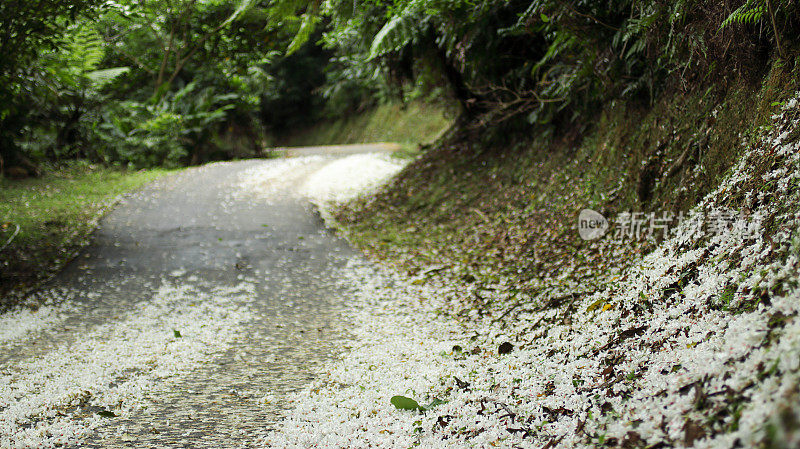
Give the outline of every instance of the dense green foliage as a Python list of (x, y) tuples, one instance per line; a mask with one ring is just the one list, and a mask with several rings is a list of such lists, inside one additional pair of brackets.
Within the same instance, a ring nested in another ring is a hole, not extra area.
[(268, 11), (253, 2), (240, 3), (234, 0), (141, 1), (123, 0), (110, 2), (4, 2), (0, 9), (3, 31), (9, 30), (1, 44), (5, 55), (1, 69), (3, 109), (0, 113), (0, 168), (14, 177), (38, 172), (37, 161), (85, 158), (104, 163), (137, 167), (182, 165), (212, 159), (251, 155), (262, 147), (264, 136), (261, 114), (262, 100), (277, 89), (270, 68), (295, 35), (297, 26), (264, 27), (271, 19)]
[[(359, 49), (367, 60), (382, 62), (397, 76), (423, 80), (432, 68), (443, 77), (467, 113), (478, 118), (478, 124), (492, 125), (511, 120), (520, 125), (540, 124), (571, 127), (580, 119), (590, 118), (600, 105), (617, 98), (639, 100), (650, 105), (662, 90), (676, 84), (681, 87), (711, 81), (724, 84), (725, 80), (763, 70), (765, 60), (780, 41), (796, 39), (797, 5), (788, 1), (749, 0), (742, 2), (631, 0), (526, 1), (400, 0), (392, 2), (331, 1), (330, 14), (335, 18), (328, 42), (336, 42), (350, 36), (362, 36)], [(376, 24), (374, 17), (386, 18)]]
[(136, 166), (175, 165), (257, 154), (269, 135), (280, 135), (323, 118), (341, 116), (381, 102), (446, 96), (457, 100), (464, 129), (482, 128), (481, 136), (490, 140), (514, 134), (508, 130), (549, 132), (580, 137), (601, 108), (618, 99), (652, 105), (660, 93), (750, 77), (756, 80), (773, 54), (794, 65), (798, 24), (798, 6), (790, 0), (736, 0), (722, 3), (709, 0), (571, 0), (346, 0), (303, 2), (296, 0), (120, 0), (107, 2), (42, 0), (37, 2), (5, 1), (0, 7), (2, 61), (0, 65), (0, 155), (5, 168), (36, 172), (36, 161), (87, 158), (105, 163)]
[(32, 98), (45, 98), (49, 93), (42, 79), (48, 75), (41, 65), (37, 64), (39, 51), (48, 54), (57, 52), (65, 30), (73, 23), (88, 9), (99, 2), (93, 0), (68, 2), (54, 1), (30, 2), (22, 0), (0, 2), (0, 52), (3, 56), (0, 61), (0, 157), (7, 158), (16, 138), (20, 136), (30, 113), (30, 105), (28, 101)]

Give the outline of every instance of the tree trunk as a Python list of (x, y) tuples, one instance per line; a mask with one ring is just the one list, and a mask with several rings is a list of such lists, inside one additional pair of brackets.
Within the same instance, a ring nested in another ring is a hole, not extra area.
[(451, 89), (456, 99), (462, 107), (467, 118), (472, 118), (479, 114), (478, 97), (469, 88), (464, 79), (463, 75), (453, 63), (448, 58), (445, 49), (438, 45), (435, 33), (431, 27), (428, 28), (428, 38), (435, 57), (440, 69)]

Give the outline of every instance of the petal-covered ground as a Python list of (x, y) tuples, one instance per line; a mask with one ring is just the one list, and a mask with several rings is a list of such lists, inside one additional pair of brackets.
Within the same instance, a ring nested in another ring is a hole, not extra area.
[[(800, 443), (800, 335), (798, 275), (800, 268), (800, 156), (798, 99), (788, 102), (758, 145), (752, 145), (722, 184), (696, 207), (669, 238), (620, 273), (608, 273), (604, 288), (589, 295), (567, 294), (560, 301), (547, 300), (504, 321), (503, 309), (515, 304), (505, 285), (497, 285), (493, 291), (474, 291), (474, 287), (423, 275), (410, 280), (355, 264), (342, 277), (362, 288), (353, 296), (354, 346), (341, 362), (331, 363), (321, 379), (294, 397), (294, 410), (265, 444), (270, 447), (385, 448), (432, 447), (710, 447), (798, 447)], [(734, 213), (732, 205), (748, 212), (745, 217), (712, 232), (698, 232), (707, 217)], [(397, 409), (390, 400), (397, 395), (415, 400), (422, 408), (415, 411)], [(473, 309), (476, 292), (496, 310), (490, 315)]]
[(378, 154), (337, 157), (323, 156), (213, 164), (167, 178), (128, 198), (104, 222), (92, 246), (38, 295), (38, 309), (20, 309), (0, 315), (0, 448), (85, 447), (254, 447), (287, 407), (285, 396), (312, 381), (323, 363), (341, 352), (348, 325), (341, 312), (349, 285), (340, 281), (338, 268), (356, 255), (323, 227), (309, 202), (346, 197), (384, 182), (402, 163)]
[(140, 407), (142, 397), (158, 386), (158, 381), (186, 371), (212, 358), (213, 354), (229, 347), (241, 324), (251, 319), (252, 315), (247, 309), (247, 302), (252, 299), (252, 284), (231, 288), (212, 289), (211, 293), (205, 293), (186, 284), (176, 285), (164, 284), (153, 296), (113, 322), (95, 327), (82, 333), (77, 341), (64, 341), (40, 356), (16, 362), (13, 367), (5, 367), (0, 380), (0, 430), (2, 447), (31, 447), (54, 446), (70, 442), (90, 432), (104, 421), (104, 412), (114, 415)]

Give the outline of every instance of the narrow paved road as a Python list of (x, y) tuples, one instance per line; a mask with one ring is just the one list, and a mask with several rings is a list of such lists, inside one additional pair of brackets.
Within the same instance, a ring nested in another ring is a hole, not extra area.
[(213, 164), (161, 179), (125, 200), (103, 220), (92, 245), (51, 283), (43, 295), (53, 302), (25, 324), (31, 329), (0, 344), (0, 436), (0, 447), (66, 443), (70, 447), (254, 447), (280, 416), (284, 395), (307, 384), (319, 366), (341, 351), (347, 328), (340, 316), (348, 286), (340, 284), (336, 271), (354, 254), (347, 244), (330, 233), (311, 204), (299, 193), (309, 176), (350, 153), (391, 151), (389, 145), (291, 150), (293, 158)]

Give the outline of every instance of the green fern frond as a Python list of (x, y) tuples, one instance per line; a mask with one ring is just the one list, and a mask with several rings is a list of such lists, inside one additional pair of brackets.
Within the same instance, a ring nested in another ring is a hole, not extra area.
[(411, 13), (406, 13), (396, 16), (386, 23), (376, 35), (371, 45), (369, 60), (400, 49), (412, 41), (419, 29), (420, 18), (417, 14)]
[(237, 20), (244, 14), (252, 8), (253, 8), (256, 3), (255, 0), (241, 0), (237, 7), (231, 15), (223, 22), (222, 26), (226, 26), (233, 22)]
[(95, 86), (99, 87), (104, 85), (112, 81), (118, 77), (130, 71), (130, 67), (115, 67), (101, 70), (97, 70), (86, 73), (86, 76), (93, 82)]
[(747, 2), (738, 8), (721, 23), (720, 30), (724, 29), (734, 24), (749, 25), (761, 21), (766, 10), (766, 0), (748, 0)]
[(66, 58), (77, 68), (79, 73), (86, 73), (97, 69), (105, 55), (105, 44), (97, 31), (93, 28), (89, 26), (80, 26), (64, 37), (67, 41), (65, 46)]
[(544, 56), (532, 67), (531, 74), (534, 76), (540, 72), (544, 68), (552, 61), (558, 58), (561, 54), (569, 51), (579, 44), (579, 40), (576, 36), (566, 33), (560, 33), (556, 35), (554, 42), (552, 42)]
[(307, 13), (302, 15), (302, 21), (299, 30), (290, 44), (287, 49), (287, 54), (292, 54), (300, 48), (310, 39), (320, 19), (319, 15)]

